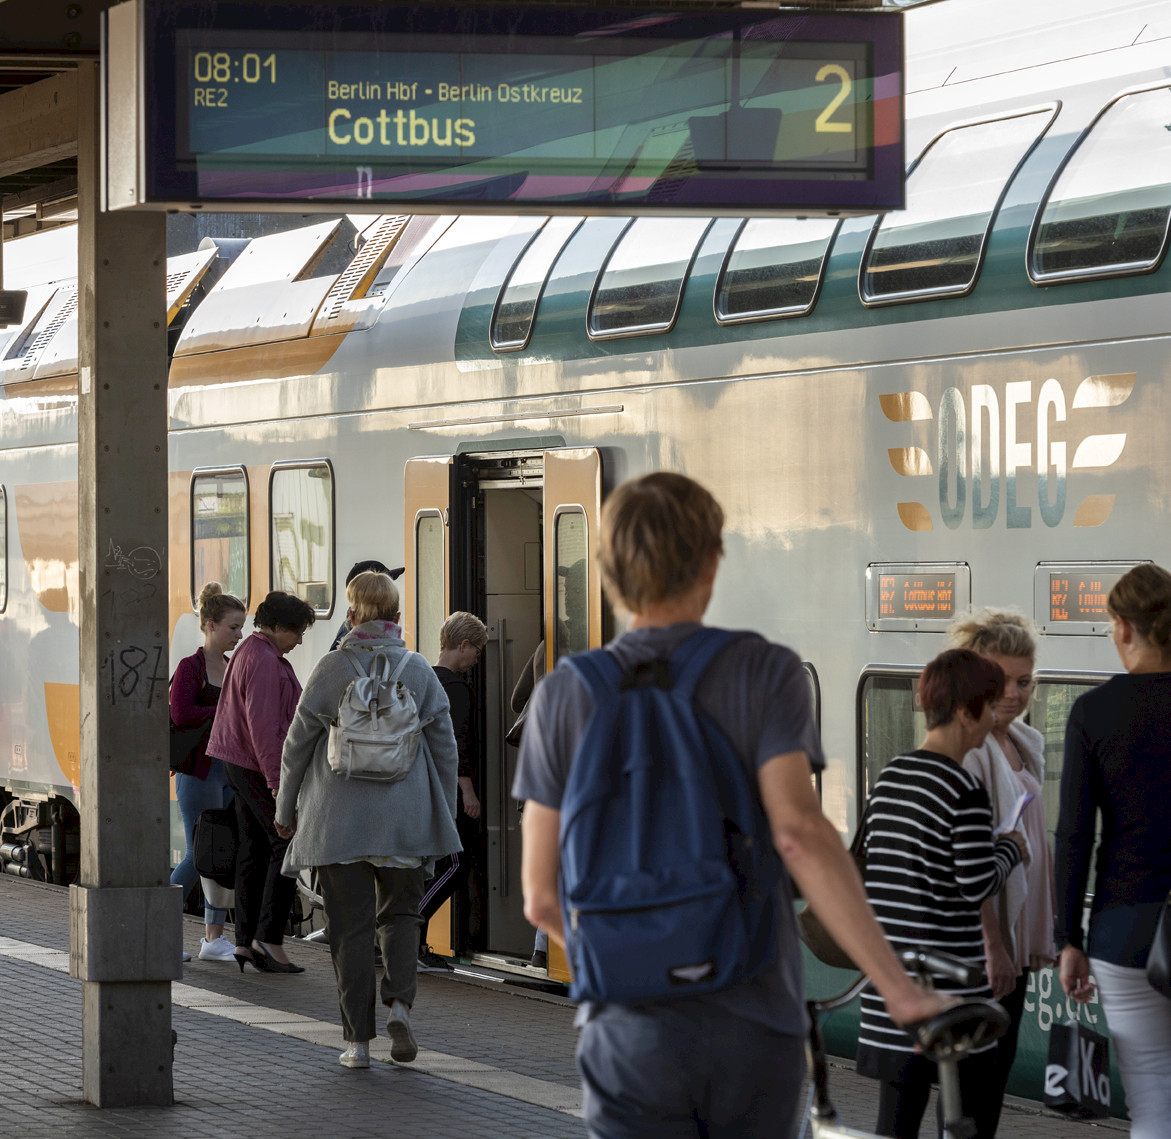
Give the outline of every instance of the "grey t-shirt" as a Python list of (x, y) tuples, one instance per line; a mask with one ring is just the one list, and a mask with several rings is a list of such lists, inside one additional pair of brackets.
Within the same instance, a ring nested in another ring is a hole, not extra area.
[[(726, 734), (751, 775), (771, 759), (790, 752), (804, 751), (815, 771), (825, 766), (813, 715), (808, 681), (794, 652), (748, 633), (718, 655), (697, 684), (696, 699), (699, 706)], [(592, 696), (572, 671), (561, 667), (538, 684), (532, 698), (513, 787), (513, 796), (559, 810), (570, 767), (593, 709)], [(784, 1033), (801, 1034), (806, 1029), (802, 971), (789, 879), (783, 872), (776, 892), (780, 937), (777, 961), (748, 983), (707, 996), (679, 998), (688, 1001), (708, 1002)], [(655, 657), (668, 657), (699, 626), (693, 622), (639, 629), (625, 633), (608, 646), (624, 670)]]

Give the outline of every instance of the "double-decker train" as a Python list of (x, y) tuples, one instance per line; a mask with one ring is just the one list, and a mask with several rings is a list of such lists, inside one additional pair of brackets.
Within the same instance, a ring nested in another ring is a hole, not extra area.
[[(491, 634), (477, 673), (485, 891), (473, 947), (480, 959), (518, 970), (533, 944), (520, 900), (518, 814), (508, 792), (516, 753), (504, 743), (513, 680), (543, 638), (549, 664), (612, 634), (594, 559), (600, 499), (617, 481), (655, 468), (681, 469), (709, 486), (727, 509), (726, 553), (709, 618), (793, 645), (804, 659), (830, 764), (818, 783), (825, 810), (846, 836), (883, 761), (916, 742), (915, 672), (942, 647), (945, 626), (970, 604), (1017, 605), (1043, 633), (1031, 722), (1047, 735), (1046, 813), (1053, 827), (1066, 712), (1077, 695), (1119, 667), (1105, 632), (1104, 597), (1115, 577), (1140, 560), (1171, 562), (1167, 236), (1171, 204), (1171, 10), (1158, 0), (1021, 5), (1010, 0), (951, 0), (907, 13), (907, 209), (876, 219), (335, 216), (270, 223), (241, 217), (233, 236), (173, 243), (168, 268), (171, 667), (200, 642), (192, 598), (213, 578), (255, 607), (271, 587), (299, 592), (322, 618), (290, 659), (304, 677), (344, 615), (344, 573), (361, 558), (402, 566), (407, 641), (434, 661), (443, 615), (460, 607), (482, 615)], [(7, 871), (68, 881), (76, 867), (79, 768), (76, 236), (68, 227), (8, 243), (5, 284), (30, 291), (23, 324), (0, 330), (0, 857)], [(1047, 1025), (1072, 1014), (1047, 970), (1032, 991), (1013, 1090), (1037, 1097)], [(433, 923), (429, 940), (446, 951), (445, 917)]]

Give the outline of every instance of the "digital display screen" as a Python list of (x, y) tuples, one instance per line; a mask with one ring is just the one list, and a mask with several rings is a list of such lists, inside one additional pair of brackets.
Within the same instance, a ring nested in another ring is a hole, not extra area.
[(891, 13), (639, 12), (598, 9), (286, 5), (146, 0), (147, 192), (151, 199), (200, 203), (262, 201), (381, 202), (393, 207), (450, 202), (603, 212), (870, 213), (903, 206), (902, 17)]
[(956, 610), (956, 573), (914, 573), (880, 574), (879, 581), (878, 618), (940, 619), (951, 620)]
[(1091, 569), (1089, 572), (1050, 572), (1049, 577), (1049, 621), (1053, 623), (1078, 622), (1101, 624), (1108, 622), (1107, 599), (1113, 587), (1126, 571), (1106, 572)]

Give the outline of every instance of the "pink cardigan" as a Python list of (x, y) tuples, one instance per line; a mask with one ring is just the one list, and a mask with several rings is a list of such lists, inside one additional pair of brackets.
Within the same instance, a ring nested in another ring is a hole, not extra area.
[(279, 782), (282, 750), (286, 733), (293, 719), (301, 690), (293, 668), (262, 633), (254, 632), (235, 650), (228, 667), (206, 753), (228, 763), (263, 774), (270, 789), (276, 792)]

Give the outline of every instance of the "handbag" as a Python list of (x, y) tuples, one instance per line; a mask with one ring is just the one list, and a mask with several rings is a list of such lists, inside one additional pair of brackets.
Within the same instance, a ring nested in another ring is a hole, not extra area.
[(235, 883), (235, 869), (238, 840), (236, 807), (232, 804), (223, 808), (210, 808), (202, 811), (197, 820), (192, 841), (192, 857), (195, 868), (202, 877), (206, 877), (226, 888), (233, 888)]
[(209, 720), (195, 727), (184, 728), (176, 725), (172, 719), (170, 723), (170, 751), (169, 766), (171, 772), (189, 775), (193, 773), (198, 760), (200, 747), (210, 734), (213, 721)]
[(1171, 919), (1167, 916), (1171, 907), (1171, 895), (1169, 895), (1162, 908), (1152, 942), (1146, 971), (1149, 984), (1166, 998), (1171, 999)]
[[(797, 916), (798, 933), (803, 943), (820, 962), (835, 968), (860, 972), (852, 958), (842, 949), (807, 903), (805, 908)], [(869, 804), (848, 851), (858, 869), (859, 876), (865, 881), (866, 857), (864, 847), (866, 826), (869, 816)]]
[(531, 696), (530, 701), (526, 701), (516, 719), (508, 729), (505, 735), (505, 740), (508, 745), (519, 748), (524, 727), (531, 701)]
[(1111, 1096), (1109, 1050), (1107, 1039), (1075, 1021), (1069, 1021), (1063, 1024), (1055, 1023), (1051, 1027), (1044, 1083), (1044, 1105), (1052, 1110), (1080, 1118), (1107, 1118), (1110, 1113)]

